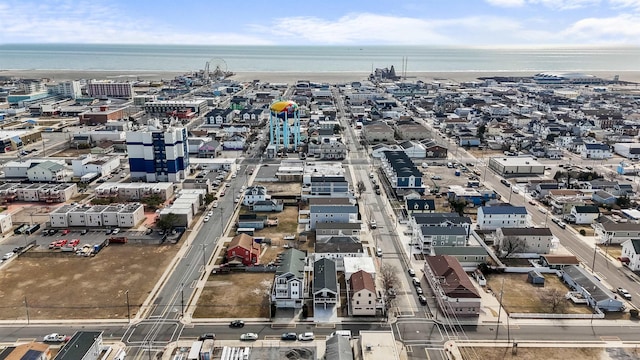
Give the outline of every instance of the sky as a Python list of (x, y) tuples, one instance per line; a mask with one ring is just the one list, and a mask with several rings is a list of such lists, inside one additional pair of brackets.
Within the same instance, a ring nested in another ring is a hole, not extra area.
[(81, 43), (247, 45), (418, 45), (496, 47), (577, 46), (640, 46), (640, 0), (369, 0), (279, 1), (255, 0), (237, 1), (187, 0), (183, 1), (147, 0), (103, 0), (83, 1), (61, 0), (0, 0), (0, 44), (31, 43)]

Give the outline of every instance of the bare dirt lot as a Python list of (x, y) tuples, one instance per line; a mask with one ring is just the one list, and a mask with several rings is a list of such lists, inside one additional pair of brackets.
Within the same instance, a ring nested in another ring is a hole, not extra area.
[[(254, 237), (269, 237), (274, 245), (283, 245), (286, 243), (283, 239), (283, 235), (296, 235), (296, 240), (298, 233), (298, 208), (294, 206), (285, 206), (282, 212), (276, 213), (272, 212), (266, 213), (256, 213), (259, 215), (264, 216), (268, 216), (269, 219), (278, 219), (278, 225), (255, 231)], [(235, 229), (230, 229), (228, 236), (231, 237), (235, 236)], [(248, 210), (244, 209), (240, 213), (250, 213)]]
[[(533, 285), (527, 281), (527, 274), (506, 274), (498, 275), (494, 274), (487, 277), (488, 285), (499, 300), (501, 290), (503, 287), (502, 305), (509, 313), (553, 313), (548, 296), (548, 293), (554, 289), (557, 290), (557, 300), (560, 305), (556, 307), (556, 313), (579, 314), (590, 314), (591, 312), (587, 306), (583, 305), (575, 305), (569, 300), (564, 299), (564, 296), (569, 290), (555, 274), (542, 274), (546, 277), (544, 286), (537, 285)], [(504, 278), (504, 287), (501, 286)]]
[(51, 155), (51, 156), (62, 157), (76, 157), (80, 155), (87, 154), (91, 153), (91, 149), (76, 149), (70, 148), (68, 149), (62, 150), (58, 152)]
[[(527, 348), (519, 347), (516, 354), (514, 355), (511, 348), (487, 347), (483, 348), (468, 348), (460, 348), (464, 359), (510, 359), (527, 360), (550, 359), (570, 359), (593, 360), (600, 360), (615, 359), (618, 357), (609, 356), (610, 350), (617, 350), (615, 349), (591, 348), (578, 347), (574, 348)], [(616, 349), (628, 354), (632, 353), (634, 349)]]
[(50, 258), (38, 258), (20, 257), (3, 266), (0, 276), (0, 295), (2, 302), (0, 309), (0, 319), (8, 320), (27, 319), (27, 309), (30, 319), (83, 319), (88, 318), (127, 319), (126, 291), (128, 290), (132, 318), (136, 314), (144, 301), (178, 249), (176, 246), (166, 245), (155, 246), (126, 244), (121, 246), (111, 245), (92, 258), (74, 256)]
[(264, 318), (269, 317), (269, 295), (274, 277), (274, 273), (233, 273), (221, 275), (210, 275), (206, 284), (198, 300), (197, 307), (193, 315), (194, 318)]

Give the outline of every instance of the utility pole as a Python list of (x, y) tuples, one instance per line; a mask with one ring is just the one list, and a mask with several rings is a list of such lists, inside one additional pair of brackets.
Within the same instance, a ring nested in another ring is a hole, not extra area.
[(500, 298), (499, 303), (500, 301), (499, 308), (498, 319), (497, 323), (496, 330), (495, 340), (497, 340), (499, 331), (500, 324), (500, 320), (502, 307), (503, 291), (504, 285), (504, 280), (503, 278), (500, 294)]
[(595, 265), (597, 250), (598, 248), (596, 244), (594, 244), (594, 250), (592, 264), (591, 269), (593, 274), (594, 272), (595, 274)]
[(206, 260), (205, 249), (205, 245), (203, 242), (202, 246), (202, 250), (203, 266), (203, 271), (206, 271)]
[(184, 283), (181, 283), (181, 316), (184, 317)]
[(27, 322), (28, 326), (30, 323), (30, 321), (29, 308), (26, 295), (24, 297), (24, 301), (26, 310)]

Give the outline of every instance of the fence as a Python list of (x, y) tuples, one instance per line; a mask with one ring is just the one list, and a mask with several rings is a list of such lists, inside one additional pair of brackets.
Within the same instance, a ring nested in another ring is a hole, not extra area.
[(602, 319), (606, 316), (601, 312), (591, 314), (563, 314), (541, 313), (510, 313), (509, 317), (516, 319), (520, 318), (521, 319)]

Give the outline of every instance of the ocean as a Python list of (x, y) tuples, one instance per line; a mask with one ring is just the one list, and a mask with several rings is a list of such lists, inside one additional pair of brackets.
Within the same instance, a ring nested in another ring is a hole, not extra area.
[(640, 71), (640, 47), (618, 47), (598, 48), (594, 47), (540, 48), (478, 48), (419, 46), (203, 46), (154, 45), (59, 44), (0, 44), (0, 70), (66, 70), (89, 71), (191, 71), (203, 69), (206, 61), (232, 72), (370, 72), (373, 68), (395, 66), (397, 73), (403, 70), (403, 58), (407, 59), (406, 72), (458, 72), (571, 71)]

